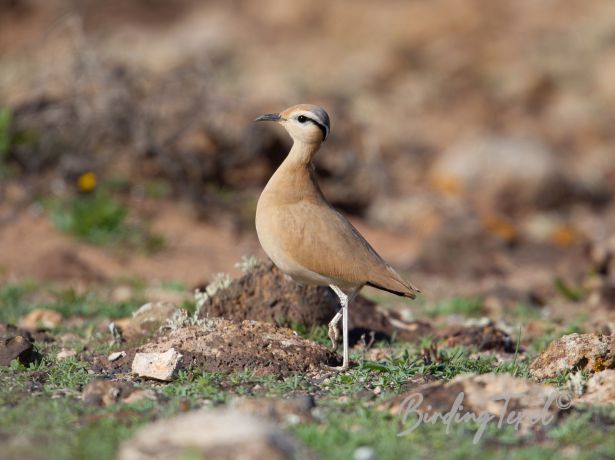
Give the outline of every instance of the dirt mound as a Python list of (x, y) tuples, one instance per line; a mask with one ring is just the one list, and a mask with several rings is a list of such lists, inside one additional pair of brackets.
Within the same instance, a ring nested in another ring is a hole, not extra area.
[[(327, 286), (303, 286), (289, 279), (269, 261), (260, 265), (249, 273), (209, 298), (199, 311), (199, 318), (221, 317), (237, 321), (250, 320), (264, 321), (289, 327), (299, 324), (309, 327), (328, 324), (339, 307), (339, 299)], [(405, 322), (397, 312), (380, 309), (377, 305), (364, 297), (358, 296), (350, 307), (350, 344), (356, 343), (364, 335), (373, 334), (376, 340), (388, 340), (394, 336), (399, 340), (412, 341), (418, 340), (431, 332), (431, 326), (425, 322)]]
[(480, 326), (459, 326), (455, 325), (448, 328), (439, 334), (440, 339), (449, 347), (460, 346), (475, 346), (481, 351), (490, 351), (495, 350), (510, 353), (515, 353), (516, 344), (508, 334), (492, 325)]
[[(182, 367), (198, 367), (210, 371), (236, 372), (251, 368), (260, 374), (271, 374), (282, 376), (295, 372), (305, 372), (318, 369), (325, 365), (333, 366), (341, 364), (338, 356), (322, 346), (302, 338), (289, 329), (277, 327), (271, 324), (254, 321), (232, 322), (221, 318), (205, 319), (199, 324), (179, 329), (159, 337), (155, 341), (139, 347), (136, 352), (164, 352), (173, 347), (183, 355)], [(129, 365), (134, 352), (128, 354), (118, 365)]]
[(339, 307), (339, 301), (337, 297), (329, 288), (320, 286), (303, 286), (289, 279), (269, 261), (260, 265), (255, 269), (231, 284), (228, 288), (218, 291), (215, 296), (211, 296), (199, 311), (199, 318), (220, 317), (240, 321), (250, 319), (288, 326), (295, 324), (301, 324), (308, 327), (326, 324), (332, 319)]

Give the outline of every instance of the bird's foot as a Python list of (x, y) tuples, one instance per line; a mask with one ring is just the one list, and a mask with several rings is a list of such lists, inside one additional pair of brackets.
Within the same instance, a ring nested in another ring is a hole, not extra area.
[(337, 372), (344, 372), (348, 370), (349, 370), (349, 365), (344, 366), (344, 365), (340, 366), (324, 366), (324, 368), (330, 371)]
[(329, 324), (328, 331), (328, 335), (330, 339), (332, 344), (331, 349), (334, 352), (336, 352), (338, 345), (339, 332), (337, 326), (333, 324)]

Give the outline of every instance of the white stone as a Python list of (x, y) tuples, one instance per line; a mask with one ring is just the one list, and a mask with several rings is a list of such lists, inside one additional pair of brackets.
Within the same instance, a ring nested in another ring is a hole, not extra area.
[(120, 352), (115, 352), (110, 354), (108, 357), (108, 361), (111, 362), (115, 361), (126, 356), (126, 352), (124, 351), (118, 351)]
[(139, 376), (164, 381), (171, 381), (178, 369), (182, 359), (182, 355), (173, 348), (163, 353), (136, 353), (132, 363), (132, 372)]
[(358, 448), (354, 451), (353, 456), (354, 460), (374, 460), (376, 457), (374, 450), (370, 447), (366, 446), (363, 446)]

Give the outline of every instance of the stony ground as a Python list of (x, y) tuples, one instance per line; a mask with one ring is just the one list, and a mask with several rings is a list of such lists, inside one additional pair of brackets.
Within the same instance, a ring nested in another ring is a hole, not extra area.
[[(526, 307), (514, 312), (514, 320), (494, 322), (483, 316), (484, 299), (457, 298), (433, 305), (423, 301), (413, 312), (421, 320), (404, 318), (393, 305), (386, 308), (362, 297), (351, 317), (352, 368), (345, 372), (331, 371), (341, 358), (330, 351), (325, 318), (314, 311), (334, 309), (334, 299), (325, 292), (322, 297), (281, 277), (271, 264), (243, 263), (246, 273), (237, 280), (221, 277), (192, 299), (180, 285), (161, 287), (168, 300), (142, 304), (147, 288), (123, 285), (125, 299), (113, 300), (114, 290), (101, 288), (81, 293), (44, 284), (8, 283), (0, 292), (2, 318), (0, 350), (1, 407), (0, 428), (6, 458), (240, 458), (450, 458), (450, 445), (454, 443), (456, 459), (479, 455), (497, 458), (582, 458), (591, 451), (591, 458), (611, 458), (615, 453), (615, 341), (611, 331), (589, 332), (583, 324), (561, 326)], [(449, 412), (463, 402), (457, 417), (483, 414), (482, 419), (448, 422), (432, 418)], [(235, 298), (255, 307), (239, 311), (232, 306)], [(262, 304), (287, 313), (262, 315)], [(292, 302), (297, 295), (313, 301)], [(307, 312), (312, 321), (297, 322)], [(228, 311), (218, 311), (223, 298)]]
[[(144, 0), (124, 1), (0, 0), (0, 457), (9, 459), (138, 458), (431, 458), (615, 458), (615, 146), (614, 9), (611, 1), (458, 0), (369, 2), (337, 3), (324, 0), (215, 2)], [(338, 306), (329, 289), (294, 285), (266, 261), (255, 236), (253, 221), (257, 196), (290, 145), (282, 130), (251, 123), (256, 116), (299, 102), (322, 103), (332, 117), (332, 133), (316, 159), (316, 172), (326, 197), (347, 215), (384, 258), (425, 293), (414, 303), (367, 288), (351, 308), (351, 370), (332, 372), (341, 357), (330, 349), (326, 325)]]

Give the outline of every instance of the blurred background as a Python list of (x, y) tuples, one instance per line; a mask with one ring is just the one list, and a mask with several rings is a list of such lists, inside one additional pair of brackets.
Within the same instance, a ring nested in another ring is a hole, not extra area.
[(246, 253), (263, 257), (254, 230), (253, 218), (259, 193), (290, 147), (289, 138), (280, 127), (253, 123), (254, 117), (302, 102), (320, 104), (331, 114), (332, 133), (315, 161), (323, 190), (332, 203), (346, 213), (377, 250), (432, 298), (465, 295), (483, 295), (492, 314), (520, 302), (541, 308), (547, 305), (603, 312), (602, 325), (614, 320), (615, 284), (610, 273), (615, 231), (615, 4), (608, 0), (521, 0), (517, 1), (443, 0), (329, 2), (324, 0), (208, 1), (180, 0), (0, 0), (0, 280), (38, 279), (87, 285), (137, 277), (149, 283), (178, 281), (191, 288), (207, 282), (217, 272), (240, 273), (234, 264)]

